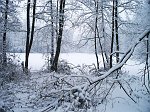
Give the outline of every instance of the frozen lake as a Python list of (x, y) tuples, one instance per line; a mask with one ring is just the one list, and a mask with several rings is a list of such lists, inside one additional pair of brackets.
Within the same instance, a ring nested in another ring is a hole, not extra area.
[[(96, 59), (94, 54), (82, 53), (63, 53), (61, 54), (60, 55), (60, 60), (64, 60), (76, 66), (79, 65), (85, 64), (87, 65), (91, 65), (96, 63)], [(41, 53), (30, 53), (29, 60), (29, 67), (30, 69), (36, 71), (34, 70), (39, 70), (44, 66), (47, 61), (46, 59), (46, 55), (45, 55)], [(25, 54), (23, 53), (16, 53), (16, 57), (20, 59), (21, 61), (21, 62), (25, 60)], [(100, 56), (99, 57), (100, 63), (103, 62), (100, 60), (102, 60)]]
[[(60, 54), (60, 60), (64, 60), (76, 66), (79, 65), (83, 66), (82, 65), (84, 64), (89, 65), (96, 64), (96, 59), (95, 54), (85, 53), (64, 53)], [(31, 71), (37, 71), (43, 68), (46, 62), (47, 62), (46, 57), (47, 56), (41, 53), (30, 53), (29, 62), (29, 67)], [(124, 65), (123, 70), (127, 71), (131, 75), (137, 75), (144, 66), (143, 64), (138, 64), (140, 63), (132, 60), (128, 60), (126, 65)], [(21, 61), (21, 62), (25, 60), (25, 54), (23, 53), (16, 53), (16, 57), (20, 59)], [(102, 59), (100, 55), (99, 57), (100, 67), (102, 67), (103, 66), (102, 61)]]

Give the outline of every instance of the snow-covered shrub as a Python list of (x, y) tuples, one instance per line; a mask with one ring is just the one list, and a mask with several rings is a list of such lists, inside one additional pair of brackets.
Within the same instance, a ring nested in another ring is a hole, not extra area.
[[(61, 60), (58, 62), (57, 73), (60, 73), (70, 75), (71, 73), (71, 67), (68, 63), (68, 62), (64, 60)], [(48, 61), (46, 58), (46, 62), (44, 66), (42, 67), (44, 68), (43, 71), (46, 72), (51, 72), (51, 66), (49, 58)]]
[(1, 107), (0, 108), (0, 112), (14, 112), (8, 108), (9, 107), (3, 106)]
[(7, 59), (7, 64), (4, 68), (1, 63), (1, 68), (3, 69), (0, 69), (0, 77), (1, 81), (0, 79), (0, 85), (3, 85), (4, 83), (8, 83), (12, 81), (17, 81), (21, 79), (25, 78), (25, 75), (22, 70), (21, 66), (18, 59), (17, 61), (16, 58), (14, 55), (9, 55), (9, 57)]
[[(34, 83), (32, 81), (32, 87), (36, 88), (34, 96), (35, 97), (30, 99), (32, 105), (39, 108), (40, 107), (47, 107), (49, 111), (57, 109), (62, 108), (69, 111), (74, 110), (85, 110), (90, 107), (90, 98), (87, 89), (84, 87), (80, 87), (80, 85), (84, 85), (83, 84), (88, 82), (88, 78), (87, 80), (88, 75), (86, 70), (87, 66), (82, 68), (86, 68), (82, 70), (83, 69), (78, 66), (79, 67), (72, 66), (65, 62), (63, 62), (63, 64), (57, 68), (61, 68), (59, 73), (53, 72), (48, 73), (42, 72), (41, 72), (39, 76), (36, 73), (36, 77), (37, 77)], [(68, 73), (65, 72), (67, 71)]]
[(58, 66), (58, 71), (57, 69), (58, 73), (61, 73), (69, 75), (71, 74), (71, 68), (69, 64), (64, 60), (60, 60), (62, 61), (59, 61)]
[(90, 107), (90, 103), (91, 99), (89, 96), (89, 94), (86, 89), (88, 88), (84, 87), (79, 87), (77, 88), (78, 87), (74, 88), (70, 91), (70, 96), (72, 100), (72, 108), (74, 111), (74, 108), (84, 109), (88, 109), (86, 108)]

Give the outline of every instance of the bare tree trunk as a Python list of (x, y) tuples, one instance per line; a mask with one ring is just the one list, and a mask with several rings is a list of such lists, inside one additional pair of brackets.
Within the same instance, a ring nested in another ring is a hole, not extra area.
[(29, 46), (29, 53), (30, 53), (33, 41), (34, 34), (35, 24), (35, 18), (36, 4), (36, 0), (34, 0), (33, 7), (33, 12), (32, 23), (31, 36)]
[(64, 19), (64, 12), (65, 4), (65, 0), (60, 0), (59, 16), (59, 29), (57, 43), (56, 51), (53, 63), (52, 62), (51, 70), (53, 71), (57, 71), (58, 60), (59, 58), (61, 46), (62, 35), (63, 33)]
[[(150, 89), (149, 91), (150, 87), (150, 78), (149, 65), (149, 41), (148, 37), (149, 39), (149, 34), (147, 34), (146, 45), (146, 61), (144, 71), (144, 78), (143, 76), (144, 80), (144, 85), (149, 93), (150, 93)], [(146, 75), (147, 73), (147, 77)], [(147, 81), (147, 85), (146, 83)]]
[[(118, 0), (115, 0), (115, 27), (116, 41), (116, 51), (119, 51), (119, 43), (118, 30)], [(119, 52), (116, 52), (116, 63), (120, 62), (119, 61)]]
[(31, 36), (30, 33), (30, 0), (28, 0), (27, 5), (27, 33), (26, 48), (26, 56), (25, 65), (25, 69), (28, 70), (28, 62), (29, 56), (31, 49), (33, 41), (34, 34), (35, 24), (35, 18), (36, 4), (36, 0), (34, 0), (33, 7), (33, 14), (32, 23), (31, 32)]
[(51, 66), (54, 58), (54, 24), (53, 11), (53, 4), (52, 0), (50, 1), (51, 9), (51, 60), (50, 58)]
[[(102, 11), (102, 37), (104, 40), (104, 51), (102, 45), (100, 45), (101, 49), (102, 56), (103, 60), (104, 69), (106, 69), (106, 62), (104, 56), (105, 55), (107, 61), (106, 46), (105, 48), (106, 42), (105, 32), (105, 28), (104, 23), (105, 25), (104, 20), (104, 14), (103, 7), (104, 9), (103, 4), (103, 0), (102, 1), (101, 5), (102, 3), (101, 7)], [(100, 37), (99, 40), (100, 42)]]
[(148, 86), (150, 89), (150, 77), (149, 64), (149, 33), (147, 36), (147, 52), (146, 61), (147, 67), (148, 79)]
[[(115, 5), (114, 7), (115, 3), (114, 5), (114, 0), (113, 0), (113, 4), (112, 15), (112, 32), (111, 45), (111, 53), (110, 54), (114, 53), (113, 52), (114, 38), (114, 13)], [(112, 63), (113, 59), (112, 61), (112, 55), (110, 55), (110, 68), (112, 68)]]
[(26, 48), (25, 61), (25, 68), (27, 71), (28, 67), (28, 62), (29, 54), (28, 56), (29, 52), (29, 47), (30, 33), (30, 0), (28, 0), (27, 3), (27, 33), (26, 44)]
[(102, 58), (103, 62), (104, 69), (106, 69), (106, 66), (105, 61), (103, 48), (101, 42), (101, 40), (99, 34), (98, 35), (99, 43), (101, 51)]
[(96, 0), (95, 3), (96, 12), (95, 23), (95, 30), (94, 34), (95, 32), (94, 39), (95, 49), (95, 53), (97, 64), (97, 69), (99, 69), (99, 63), (97, 51), (97, 35), (98, 31), (97, 33), (97, 28), (98, 14), (98, 4)]
[(6, 0), (5, 13), (4, 26), (3, 40), (3, 50), (2, 55), (3, 63), (2, 61), (3, 67), (7, 66), (7, 61), (6, 48), (6, 39), (7, 29), (7, 25), (8, 19), (7, 21), (8, 17), (8, 6), (9, 0)]
[[(58, 32), (58, 18), (59, 6), (59, 0), (57, 0), (56, 9), (56, 42), (57, 42)], [(57, 44), (57, 43), (56, 43), (56, 44)]]

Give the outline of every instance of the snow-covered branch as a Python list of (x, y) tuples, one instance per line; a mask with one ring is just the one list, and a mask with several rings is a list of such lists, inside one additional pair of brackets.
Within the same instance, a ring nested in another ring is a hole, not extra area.
[(110, 74), (119, 69), (126, 63), (133, 53), (136, 47), (146, 36), (147, 35), (150, 33), (150, 27), (149, 29), (143, 32), (139, 37), (136, 43), (130, 47), (128, 51), (125, 53), (121, 59), (115, 66), (108, 70), (108, 72), (107, 72), (103, 75), (101, 76), (92, 83), (92, 84), (98, 82), (99, 82), (99, 81), (104, 79), (110, 75), (112, 75)]
[(123, 54), (124, 54), (124, 52), (118, 51), (114, 51), (114, 52), (110, 54), (110, 56), (116, 54), (116, 53)]

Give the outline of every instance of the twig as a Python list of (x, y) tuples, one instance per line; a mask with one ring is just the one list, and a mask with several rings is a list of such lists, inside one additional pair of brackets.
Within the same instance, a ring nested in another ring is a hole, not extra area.
[(137, 103), (128, 93), (119, 81), (118, 82), (119, 84), (127, 95), (133, 102)]

